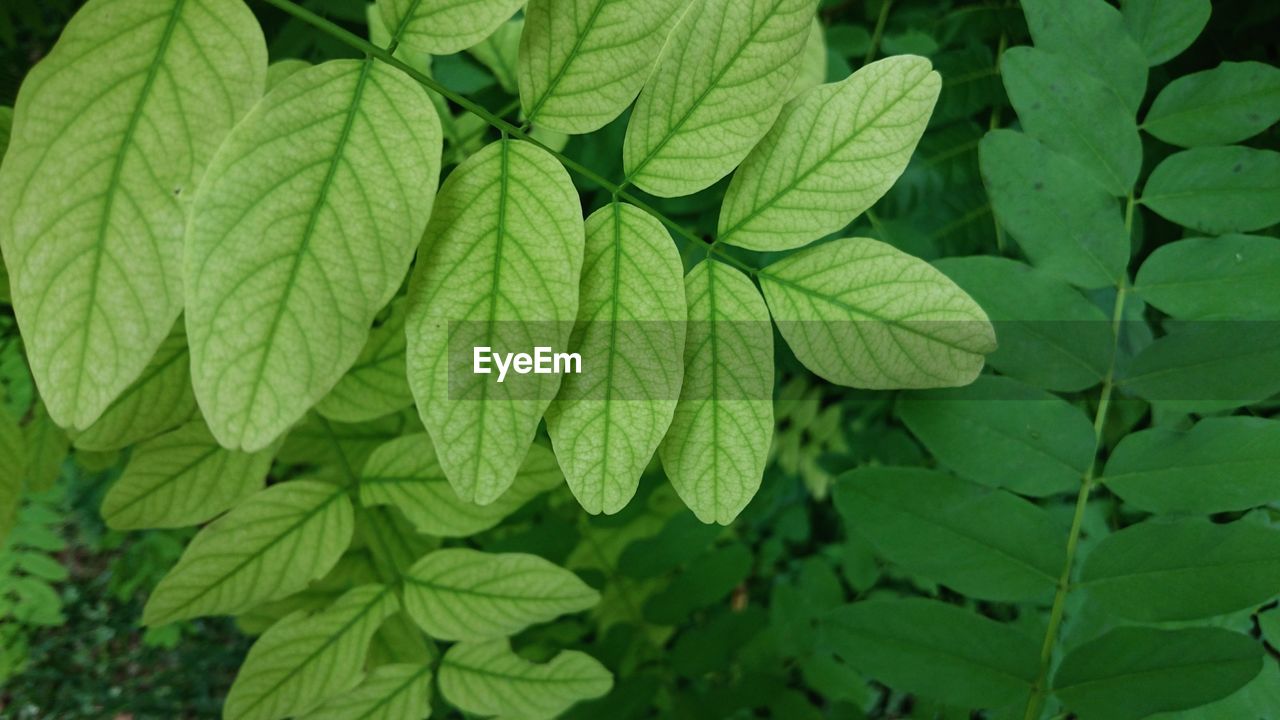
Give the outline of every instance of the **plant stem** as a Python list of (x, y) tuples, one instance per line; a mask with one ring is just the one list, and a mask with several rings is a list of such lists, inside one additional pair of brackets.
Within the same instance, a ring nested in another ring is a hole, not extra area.
[[(1095, 482), (1098, 456), (1103, 444), (1103, 432), (1114, 389), (1116, 361), (1127, 288), (1126, 282), (1123, 278), (1118, 285), (1112, 316), (1112, 351), (1093, 423), (1095, 446), (1093, 458), (1082, 479), (1067, 540), (1065, 561), (1059, 578), (1041, 651), (1039, 670), (1025, 709), (1024, 720), (1039, 720), (1048, 693), (1048, 677), (1064, 613), (1067, 596), (1070, 591), (1075, 559), (1089, 497)], [(1131, 236), (1135, 200), (1131, 193), (1126, 204), (1125, 216), (1126, 240)]]
[[(614, 183), (562, 153), (551, 148), (534, 138), (524, 129), (517, 126), (472, 100), (450, 89), (395, 57), (391, 53), (291, 0), (262, 0), (267, 3), (327, 34), (354, 49), (396, 68), (424, 86), (448, 99), (504, 134), (531, 143), (555, 157), (570, 171), (598, 185), (615, 197), (634, 205), (661, 222), (673, 232), (688, 240), (705, 244), (706, 240), (625, 190), (627, 183)], [(711, 249), (724, 259), (743, 268), (747, 267), (711, 243)]]
[(887, 18), (892, 4), (892, 0), (884, 0), (880, 10), (867, 53), (864, 59), (864, 65), (871, 63), (877, 55), (887, 21)]

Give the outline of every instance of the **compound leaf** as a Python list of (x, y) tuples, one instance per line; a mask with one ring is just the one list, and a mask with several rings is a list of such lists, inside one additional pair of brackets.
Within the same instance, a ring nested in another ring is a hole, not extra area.
[(920, 468), (862, 468), (840, 476), (834, 492), (836, 506), (848, 525), (870, 541), (883, 557), (907, 570), (976, 598), (1001, 601), (1047, 600), (1053, 596), (1065, 551), (1065, 537), (1050, 516), (1040, 507), (1009, 493), (984, 487), (937, 471)]
[(316, 411), (325, 417), (339, 422), (354, 423), (369, 421), (411, 406), (414, 401), (407, 380), (405, 322), (407, 303), (401, 297), (391, 303), (386, 318), (370, 332), (369, 337), (354, 364), (334, 387), (316, 406)]
[(1258, 230), (1280, 222), (1280, 152), (1238, 146), (1191, 148), (1168, 157), (1153, 170), (1145, 186), (1141, 202), (1168, 220), (1193, 229), (1212, 234)]
[(498, 383), (498, 373), (476, 374), (472, 348), (484, 346), (500, 353), (532, 353), (535, 347), (566, 348), (578, 307), (578, 288), (585, 241), (579, 198), (565, 170), (552, 156), (528, 142), (499, 140), (473, 155), (456, 168), (443, 185), (421, 249), (410, 290), (407, 322), (409, 379), (424, 424), (434, 442), (441, 466), (461, 499), (486, 506), (507, 490), (562, 379), (559, 373), (510, 376)]
[(69, 22), (51, 53), (26, 76), (16, 104), (13, 134), (0, 175), (0, 242), (9, 272), (13, 302), (33, 374), (50, 415), (60, 426), (85, 430), (141, 374), (182, 310), (181, 264), (188, 198), (224, 137), (264, 91), (266, 67), (266, 44), (253, 14), (241, 2), (224, 0), (95, 0), (84, 5)]
[(252, 451), (268, 446), (332, 388), (360, 355), (374, 318), (400, 286), (429, 215), (440, 166), (441, 132), (436, 112), (423, 89), (400, 71), (369, 59), (332, 61), (299, 71), (282, 82), (236, 128), (213, 161), (196, 198), (188, 240), (186, 269), (187, 319), (194, 390), (214, 436), (225, 446)]
[(478, 641), (514, 635), (531, 625), (548, 621), (561, 615), (586, 609), (596, 604), (601, 597), (573, 573), (537, 556), (520, 553), (492, 554), (464, 548), (450, 548), (429, 553), (404, 574), (404, 605), (409, 616), (433, 638), (450, 641)]
[(1181, 240), (1159, 247), (1143, 263), (1137, 275), (1133, 289), (1142, 299), (1174, 317), (1187, 320), (1280, 320), (1280, 245), (1275, 238), (1234, 234), (1215, 238), (1194, 238)]
[(1174, 80), (1159, 93), (1144, 119), (1143, 129), (1165, 142), (1186, 147), (1228, 144), (1244, 140), (1263, 131), (1280, 120), (1280, 69), (1260, 62), (1224, 62), (1213, 69), (1187, 75)]
[(553, 453), (542, 445), (532, 444), (511, 487), (492, 503), (482, 506), (461, 499), (447, 480), (428, 436), (422, 432), (398, 438), (379, 447), (369, 458), (360, 477), (359, 494), (361, 503), (367, 506), (390, 505), (400, 510), (419, 532), (438, 537), (465, 537), (489, 529), (538, 495), (560, 485), (563, 478)]
[(762, 479), (773, 431), (773, 338), (766, 304), (748, 278), (728, 265), (707, 259), (695, 266), (684, 279), (689, 321), (684, 351), (685, 377), (670, 430), (658, 449), (662, 465), (681, 499), (702, 522), (729, 524), (755, 495)]
[(624, 165), (628, 180), (651, 194), (670, 197), (690, 194), (714, 184), (743, 160), (777, 118), (787, 90), (797, 74), (816, 7), (815, 0), (708, 0), (692, 3), (673, 30), (631, 115), (623, 145)]
[(472, 47), (493, 33), (523, 5), (525, 0), (467, 0), (463, 2), (448, 0), (377, 0), (385, 27), (392, 30), (405, 46), (433, 54), (446, 55)]
[(640, 91), (670, 29), (689, 0), (530, 0), (525, 12), (525, 30), (521, 39), (518, 70), (520, 96), (526, 117), (534, 124), (567, 133), (589, 133), (602, 127), (622, 113)]
[(223, 713), (228, 720), (272, 720), (300, 715), (314, 709), (327, 699), (341, 696), (348, 703), (360, 692), (347, 693), (358, 685), (370, 641), (382, 622), (395, 613), (398, 605), (391, 587), (367, 584), (346, 592), (329, 607), (315, 614), (295, 613), (272, 625), (251, 647), (227, 696)]
[(1122, 0), (1121, 7), (1125, 24), (1145, 54), (1148, 65), (1153, 66), (1166, 62), (1179, 54), (1191, 45), (1205, 27), (1211, 14), (1211, 0)]
[(480, 715), (519, 718), (523, 720), (551, 720), (578, 702), (603, 696), (612, 688), (613, 680), (608, 670), (590, 655), (576, 651), (563, 651), (546, 663), (533, 663), (512, 652), (505, 638), (477, 643), (460, 643), (451, 647), (442, 659), (438, 674), (439, 689), (446, 699), (465, 712)]
[(1280, 391), (1280, 336), (1271, 322), (1195, 322), (1171, 326), (1171, 332), (1148, 345), (1123, 367), (1118, 387), (1151, 402), (1176, 403), (1186, 411), (1222, 409), (1242, 406), (1262, 400)]
[(316, 711), (305, 715), (305, 720), (402, 720), (406, 718), (425, 718), (430, 714), (431, 682), (431, 666), (405, 663), (394, 663), (375, 667), (354, 689), (331, 698)]
[(1104, 0), (1023, 0), (1021, 4), (1035, 46), (1065, 58), (1081, 69), (1106, 83), (1119, 97), (1132, 115), (1136, 114), (1145, 92), (1147, 80), (1147, 63), (1142, 50), (1127, 31), (1121, 13)]
[(229, 513), (205, 527), (191, 540), (179, 561), (155, 588), (144, 609), (143, 623), (155, 626), (182, 619), (217, 614), (237, 614), (265, 602), (283, 597), (304, 588), (307, 583), (328, 573), (348, 546), (353, 532), (353, 509), (343, 488), (311, 480), (296, 480), (274, 485), (248, 498)]
[(555, 402), (549, 407), (546, 418), (548, 431), (571, 490), (588, 513), (615, 513), (624, 508), (634, 495), (640, 478), (671, 423), (683, 378), (683, 355), (672, 350), (685, 347), (686, 304), (681, 258), (667, 231), (656, 219), (628, 204), (613, 203), (591, 215), (586, 222), (586, 248), (577, 323), (569, 349), (590, 360), (580, 374), (566, 376)]
[(981, 307), (945, 276), (926, 263), (879, 241), (863, 238), (847, 238), (820, 245), (785, 258), (759, 271), (760, 283), (778, 329), (802, 363), (821, 377), (838, 384), (866, 388), (920, 388), (963, 385), (972, 382), (982, 368), (985, 354), (996, 349), (994, 331)]
[(1258, 675), (1263, 665), (1263, 652), (1261, 644), (1244, 635), (1218, 628), (1190, 628), (1174, 630), (1134, 627), (1119, 627), (1078, 647), (1064, 657), (1053, 679), (1054, 692), (1068, 708), (1085, 720), (1138, 720), (1156, 712), (1196, 707), (1229, 695)]
[(720, 214), (718, 240), (753, 250), (782, 250), (799, 247), (841, 229), (876, 202), (902, 174), (927, 124), (941, 87), (941, 78), (926, 58), (906, 55), (886, 58), (866, 66), (839, 83), (820, 86), (785, 107), (778, 120), (743, 163), (731, 181)]

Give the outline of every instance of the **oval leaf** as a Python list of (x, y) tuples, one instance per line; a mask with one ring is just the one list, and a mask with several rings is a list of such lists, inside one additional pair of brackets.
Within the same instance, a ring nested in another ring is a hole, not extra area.
[(402, 720), (406, 718), (425, 718), (430, 714), (431, 682), (431, 670), (429, 665), (417, 665), (405, 663), (394, 663), (375, 667), (358, 686), (346, 693), (333, 697), (322, 705), (320, 709), (305, 716), (305, 720)]
[(1245, 147), (1229, 146), (1190, 149), (1168, 157), (1153, 170), (1145, 186), (1141, 202), (1168, 220), (1193, 229), (1212, 234), (1256, 230), (1280, 223), (1280, 152)]
[(525, 0), (467, 0), (460, 2), (445, 0), (377, 0), (385, 27), (394, 30), (393, 36), (398, 37), (405, 46), (433, 54), (446, 55), (474, 46), (494, 32), (522, 6)]
[(1214, 69), (1186, 75), (1173, 81), (1160, 92), (1145, 117), (1143, 128), (1165, 142), (1186, 147), (1229, 144), (1244, 140), (1261, 132), (1280, 120), (1280, 69), (1263, 63), (1250, 62), (1224, 62)]
[(452, 646), (441, 661), (438, 678), (441, 694), (450, 702), (465, 712), (486, 716), (518, 717), (527, 720), (548, 720), (559, 716), (575, 703), (604, 696), (613, 687), (612, 677), (607, 669), (591, 656), (575, 651), (563, 651), (544, 664), (533, 663), (513, 653), (504, 638), (480, 643), (462, 643)]
[(1168, 61), (1188, 48), (1205, 27), (1211, 15), (1211, 0), (1123, 0), (1121, 7), (1125, 24), (1144, 52), (1148, 65), (1155, 66)]
[(316, 411), (327, 418), (341, 422), (354, 423), (369, 421), (411, 406), (413, 401), (407, 378), (406, 357), (405, 317), (407, 304), (401, 297), (390, 304), (386, 318), (372, 330), (360, 354), (347, 373), (316, 406)]
[(1245, 235), (1228, 235), (1216, 238), (1194, 238), (1177, 241), (1157, 248), (1143, 263), (1137, 275), (1133, 289), (1142, 299), (1174, 317), (1185, 320), (1280, 320), (1280, 245), (1275, 238)]
[(1107, 84), (1124, 103), (1131, 115), (1136, 114), (1145, 92), (1147, 80), (1147, 62), (1142, 51), (1126, 29), (1121, 13), (1104, 0), (1022, 0), (1021, 4), (1035, 46), (1066, 58), (1076, 66)]

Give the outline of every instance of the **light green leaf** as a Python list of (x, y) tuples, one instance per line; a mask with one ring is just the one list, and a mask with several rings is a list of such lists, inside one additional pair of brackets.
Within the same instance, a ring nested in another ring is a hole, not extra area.
[(212, 163), (195, 200), (186, 259), (187, 324), (194, 389), (213, 434), (224, 446), (252, 451), (263, 448), (282, 434), (337, 383), (362, 351), (374, 316), (389, 302), (401, 284), (430, 213), (438, 175), (442, 142), (438, 117), (423, 89), (401, 72), (371, 59), (330, 61), (293, 74), (267, 96), (233, 132)]
[(189, 544), (175, 567), (162, 579), (149, 598), (143, 613), (143, 622), (153, 627), (177, 620), (214, 614), (237, 614), (262, 603), (289, 595), (305, 587), (310, 581), (325, 575), (348, 547), (353, 531), (352, 507), (343, 488), (315, 481), (294, 480), (267, 488), (244, 501), (232, 511), (202, 529)]
[(995, 708), (1027, 697), (1037, 673), (1039, 644), (1011, 626), (995, 622), (963, 608), (932, 600), (912, 598), (897, 600), (871, 600), (844, 606), (827, 615), (821, 626), (825, 643), (840, 657), (859, 671), (900, 691), (913, 692), (951, 704), (971, 708)]
[(1021, 4), (1034, 43), (1037, 48), (1062, 56), (1086, 72), (1101, 80), (1114, 90), (1132, 116), (1136, 114), (1145, 92), (1147, 80), (1147, 62), (1143, 52), (1127, 30), (1120, 12), (1104, 0), (1022, 0)]
[(1144, 120), (1143, 129), (1165, 142), (1186, 147), (1229, 144), (1255, 136), (1280, 120), (1280, 69), (1263, 63), (1249, 62), (1224, 62), (1216, 68), (1180, 77), (1165, 87), (1156, 98)]
[(531, 353), (538, 345), (564, 353), (578, 308), (578, 289), (585, 238), (579, 198), (564, 168), (550, 155), (530, 143), (504, 140), (489, 145), (458, 166), (443, 185), (432, 220), (425, 235), (410, 290), (407, 322), (409, 379), (423, 421), (435, 444), (440, 463), (461, 499), (483, 505), (493, 502), (510, 486), (544, 412), (560, 386), (561, 374), (510, 375), (500, 384), (496, 373), (475, 374), (473, 347), (488, 346), (501, 353)]
[(1215, 238), (1194, 238), (1177, 241), (1157, 248), (1145, 261), (1138, 272), (1133, 291), (1150, 304), (1177, 318), (1187, 320), (1280, 320), (1280, 245), (1275, 238), (1234, 234)]
[(491, 554), (464, 548), (453, 548), (430, 552), (404, 574), (404, 605), (409, 616), (433, 638), (449, 641), (478, 641), (515, 635), (531, 625), (550, 621), (561, 615), (584, 610), (598, 603), (600, 596), (573, 573), (537, 556), (520, 553)]
[(202, 523), (229, 509), (261, 488), (271, 464), (273, 451), (265, 450), (250, 454), (222, 448), (211, 435), (203, 421), (198, 419), (173, 431), (142, 443), (133, 450), (125, 470), (103, 498), (102, 515), (109, 527), (120, 530), (146, 528), (186, 527)]
[(1000, 601), (1048, 600), (1053, 597), (1065, 552), (1065, 535), (1045, 510), (1008, 492), (994, 490), (936, 471), (919, 468), (863, 468), (841, 475), (834, 490), (835, 504), (848, 526), (871, 542), (883, 557), (907, 570), (976, 598)]
[(306, 715), (304, 720), (403, 720), (409, 718), (425, 718), (431, 714), (431, 670), (429, 665), (397, 663), (377, 666), (351, 691), (331, 698), (316, 711)]
[(25, 447), (23, 433), (16, 419), (6, 412), (0, 411), (0, 549), (4, 546), (16, 521), (23, 491), (23, 481), (27, 471), (27, 451)]
[(363, 349), (352, 366), (332, 390), (318, 402), (315, 409), (319, 414), (336, 421), (354, 423), (372, 420), (411, 406), (414, 400), (407, 380), (406, 357), (405, 317), (407, 304), (403, 298), (396, 298), (389, 307), (385, 319), (371, 331)]
[(1185, 411), (1204, 411), (1237, 407), (1260, 401), (1280, 391), (1280, 333), (1275, 332), (1274, 322), (1197, 322), (1172, 326), (1172, 332), (1147, 346), (1123, 368), (1118, 385), (1120, 389), (1152, 402), (1176, 403)]
[(985, 256), (973, 256), (962, 258), (945, 258), (935, 263), (936, 267), (974, 297), (993, 322), (999, 347), (986, 359), (989, 365), (1003, 373), (1048, 390), (1072, 392), (1084, 390), (1101, 382), (1107, 373), (1112, 347), (1110, 320), (1099, 308), (1073, 288), (1044, 271), (1011, 259)]
[(1125, 528), (1104, 538), (1090, 553), (1081, 572), (1080, 586), (1112, 613), (1125, 618), (1145, 622), (1196, 620), (1250, 608), (1265, 603), (1280, 592), (1280, 531), (1245, 519), (1227, 524), (1213, 524), (1199, 517), (1175, 521), (1148, 521)]
[(268, 91), (282, 83), (285, 79), (299, 71), (309, 68), (312, 64), (304, 60), (293, 58), (287, 58), (270, 63), (267, 69), (266, 86)]
[(635, 493), (639, 480), (671, 423), (683, 378), (683, 354), (673, 350), (685, 347), (686, 307), (681, 258), (667, 231), (656, 219), (628, 204), (614, 203), (592, 214), (586, 221), (586, 250), (577, 325), (569, 348), (584, 357), (583, 373), (566, 376), (555, 402), (548, 409), (546, 420), (552, 443), (571, 490), (589, 513), (615, 513), (625, 507)]
[(1108, 489), (1136, 508), (1155, 513), (1212, 513), (1244, 510), (1280, 501), (1280, 476), (1275, 472), (1280, 463), (1280, 421), (1253, 417), (1203, 418), (1187, 432), (1158, 427), (1128, 435), (1117, 445), (1108, 461), (1103, 481)]
[(1155, 66), (1168, 61), (1189, 47), (1206, 25), (1211, 13), (1211, 0), (1120, 0), (1125, 24), (1144, 52), (1148, 65)]
[(461, 499), (449, 483), (440, 467), (430, 440), (426, 434), (419, 433), (398, 438), (378, 448), (368, 460), (360, 477), (360, 502), (366, 506), (389, 505), (398, 508), (420, 533), (440, 537), (466, 537), (494, 527), (503, 519), (540, 494), (560, 485), (564, 479), (551, 451), (541, 445), (532, 445), (510, 488), (491, 504), (482, 506)]
[(1080, 409), (1055, 396), (1004, 377), (982, 376), (969, 387), (910, 393), (899, 402), (897, 411), (906, 425), (938, 460), (965, 477), (990, 486), (1003, 487), (1022, 494), (1040, 496), (1077, 491), (1095, 455), (1093, 425)]
[(518, 55), (525, 19), (512, 19), (500, 25), (494, 33), (480, 43), (469, 49), (469, 53), (492, 72), (501, 87), (509, 93), (515, 93), (517, 89)]
[(882, 197), (902, 174), (926, 126), (940, 90), (942, 80), (926, 58), (906, 55), (886, 58), (866, 66), (839, 83), (823, 85), (786, 106), (775, 125), (748, 156), (730, 183), (720, 214), (718, 240), (754, 250), (782, 250), (799, 247), (843, 228)]
[(85, 429), (140, 375), (182, 310), (181, 263), (187, 200), (224, 137), (264, 91), (267, 51), (260, 28), (249, 9), (236, 0), (92, 0), (75, 14), (52, 51), (25, 78), (16, 105), (12, 140), (0, 173), (0, 244), (9, 269), (13, 302), (34, 376), (51, 416), (60, 426)]
[(979, 145), (979, 159), (983, 180), (997, 217), (1034, 265), (1059, 278), (1086, 288), (1116, 286), (1122, 278), (1130, 253), (1130, 244), (1118, 203), (1073, 160), (1052, 150), (1028, 135), (1009, 130), (996, 130), (985, 135)]
[(522, 6), (525, 0), (467, 0), (460, 2), (449, 0), (377, 0), (385, 26), (395, 32), (405, 46), (439, 55), (454, 53), (476, 45), (494, 32)]
[(1258, 230), (1280, 222), (1280, 152), (1245, 147), (1230, 146), (1199, 148), (1182, 151), (1165, 159), (1151, 172), (1140, 202), (1172, 222), (1210, 234)]
[(252, 646), (227, 696), (222, 716), (228, 720), (273, 720), (305, 714), (331, 698), (341, 698), (340, 702), (350, 702), (360, 695), (360, 689), (350, 692), (358, 685), (371, 638), (383, 621), (396, 612), (398, 604), (392, 588), (379, 585), (366, 585), (349, 590), (322, 612), (311, 614), (300, 612), (290, 615), (269, 628)]
[(447, 700), (465, 712), (486, 716), (499, 716), (513, 720), (551, 720), (579, 701), (602, 697), (613, 687), (612, 677), (607, 669), (591, 656), (578, 651), (562, 651), (549, 662), (542, 664), (533, 663), (513, 653), (504, 638), (480, 643), (462, 643), (452, 646), (443, 658), (438, 673), (439, 690)]
[(825, 35), (825, 31), (819, 18), (815, 16), (805, 45), (799, 70), (787, 96), (788, 100), (792, 100), (804, 93), (826, 82), (828, 61)]
[(996, 349), (994, 331), (981, 308), (949, 279), (928, 264), (879, 241), (863, 238), (847, 238), (816, 246), (773, 263), (759, 272), (760, 284), (779, 330), (805, 367), (836, 384), (873, 389), (953, 386), (971, 383), (982, 368), (985, 354)]
[(1078, 647), (1064, 658), (1053, 679), (1054, 692), (1071, 712), (1078, 713), (1081, 720), (1138, 720), (1156, 712), (1191, 708), (1225, 697), (1246, 684), (1262, 670), (1263, 646), (1246, 636), (1218, 628), (1191, 628), (1176, 630), (1130, 627), (1120, 627)]
[(1071, 158), (1113, 195), (1125, 196), (1133, 189), (1141, 166), (1142, 148), (1133, 113), (1120, 103), (1107, 85), (1079, 69), (1067, 59), (1042, 50), (1026, 47), (1014, 47), (1005, 52), (1001, 60), (1001, 72), (1009, 98), (1026, 132), (1051, 148)]
[(682, 500), (702, 522), (728, 525), (755, 495), (762, 477), (773, 432), (773, 339), (767, 308), (758, 291), (742, 273), (724, 264), (707, 259), (695, 266), (684, 279), (689, 322), (684, 349), (685, 377), (671, 427), (658, 452), (667, 475)]
[(73, 439), (78, 449), (106, 452), (121, 449), (179, 426), (196, 413), (196, 403), (191, 385), (187, 339), (180, 320), (162, 344), (141, 375), (108, 406), (98, 420)]
[(705, 0), (691, 4), (672, 32), (630, 117), (623, 148), (627, 179), (650, 194), (669, 197), (691, 194), (714, 184), (739, 164), (773, 124), (803, 59), (802, 53), (816, 7), (815, 0)]
[(522, 106), (531, 122), (568, 133), (586, 133), (599, 129), (622, 113), (640, 91), (671, 27), (679, 18), (688, 0), (530, 0), (525, 15), (526, 29), (521, 40), (518, 73)]

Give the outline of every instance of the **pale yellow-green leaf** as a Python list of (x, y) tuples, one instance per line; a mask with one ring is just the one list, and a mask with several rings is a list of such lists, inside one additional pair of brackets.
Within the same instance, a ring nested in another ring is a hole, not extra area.
[(194, 204), (186, 262), (187, 325), (196, 398), (215, 437), (225, 446), (252, 451), (265, 447), (282, 434), (333, 387), (361, 354), (373, 319), (401, 285), (431, 209), (439, 168), (442, 139), (437, 115), (423, 88), (398, 70), (370, 60), (333, 60), (298, 72), (284, 80), (236, 128), (212, 162)]
[(268, 91), (279, 85), (288, 77), (311, 66), (311, 63), (304, 60), (293, 58), (288, 58), (271, 63), (267, 68), (266, 87)]
[(802, 246), (843, 228), (885, 194), (904, 171), (924, 131), (941, 88), (941, 80), (927, 59), (910, 55), (889, 57), (866, 66), (843, 81), (818, 87), (788, 105), (776, 123), (735, 174), (726, 194), (719, 219), (719, 240), (754, 250), (784, 250)]
[(634, 495), (640, 478), (671, 423), (683, 376), (683, 354), (676, 349), (684, 348), (686, 307), (680, 256), (666, 229), (655, 219), (631, 205), (614, 203), (589, 216), (586, 225), (587, 240), (577, 326), (569, 347), (584, 357), (583, 373), (566, 376), (557, 397), (545, 416), (549, 434), (571, 490), (587, 512), (613, 514), (624, 508)]
[(520, 97), (527, 117), (537, 124), (568, 133), (586, 133), (599, 129), (622, 113), (640, 91), (668, 33), (690, 0), (530, 0), (525, 16), (526, 26), (520, 44), (518, 69)]
[(405, 356), (405, 301), (399, 297), (390, 305), (385, 318), (371, 333), (355, 363), (329, 393), (316, 406), (316, 411), (327, 418), (341, 422), (356, 423), (375, 419), (411, 406), (413, 399), (408, 383)]
[(266, 75), (266, 49), (260, 27), (240, 0), (90, 0), (72, 17), (52, 51), (25, 77), (16, 105), (12, 138), (0, 175), (0, 243), (10, 275), (13, 302), (35, 380), (52, 418), (65, 428), (84, 429), (93, 423), (120, 393), (136, 380), (171, 329), (183, 306), (181, 267), (188, 198), (226, 134), (262, 94)]
[(996, 346), (994, 330), (979, 305), (949, 279), (927, 263), (876, 240), (847, 237), (790, 256), (759, 271), (760, 282), (775, 322), (799, 360), (819, 376), (840, 385), (875, 389), (962, 386), (973, 381)]
[(534, 663), (513, 653), (504, 638), (485, 642), (456, 644), (445, 654), (438, 671), (438, 683), (443, 697), (465, 712), (485, 716), (497, 716), (511, 720), (552, 720), (580, 701), (602, 697), (613, 687), (613, 677), (601, 663), (585, 653), (574, 651), (563, 651), (546, 663)]
[(521, 19), (514, 19), (503, 23), (491, 36), (467, 50), (473, 57), (490, 70), (500, 86), (509, 93), (517, 92), (518, 53), (525, 21)]
[(706, 0), (692, 3), (672, 32), (631, 115), (624, 142), (624, 165), (628, 179), (646, 192), (665, 197), (691, 194), (714, 184), (741, 162), (774, 122), (803, 60), (803, 50), (816, 8), (816, 0)]
[(684, 351), (685, 377), (672, 424), (658, 451), (663, 467), (681, 499), (705, 523), (729, 524), (754, 496), (761, 482), (773, 433), (772, 393), (774, 380), (773, 335), (765, 302), (745, 274), (710, 258), (696, 265), (684, 279), (689, 323)]
[(819, 19), (815, 17), (804, 48), (800, 67), (787, 96), (789, 100), (794, 98), (815, 87), (822, 84), (826, 81), (828, 63), (825, 31)]
[(439, 55), (454, 53), (473, 46), (494, 32), (524, 4), (525, 0), (376, 0), (385, 26), (399, 36), (405, 46)]
[(379, 665), (366, 675), (358, 686), (347, 692), (329, 699), (317, 710), (304, 716), (306, 720), (403, 720), (408, 719), (421, 720), (431, 714), (431, 666), (405, 663)]
[(496, 353), (533, 352), (538, 345), (564, 353), (578, 308), (578, 288), (585, 238), (579, 198), (565, 170), (553, 157), (530, 143), (504, 140), (492, 144), (464, 161), (445, 181), (418, 257), (410, 291), (407, 323), (409, 380), (424, 424), (434, 442), (441, 466), (460, 498), (483, 505), (494, 501), (511, 485), (545, 410), (560, 386), (560, 374), (508, 374), (501, 384), (496, 373), (475, 374), (473, 347), (492, 347)]

